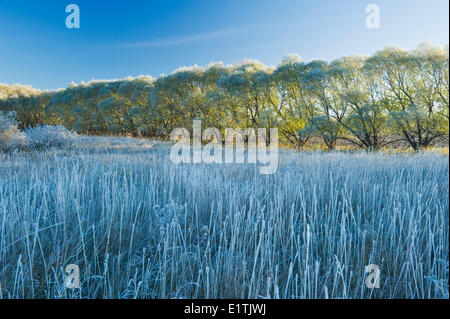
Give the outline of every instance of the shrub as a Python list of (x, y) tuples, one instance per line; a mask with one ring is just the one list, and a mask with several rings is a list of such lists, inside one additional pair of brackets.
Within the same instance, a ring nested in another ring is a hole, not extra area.
[(0, 111), (0, 150), (15, 148), (23, 146), (25, 143), (25, 134), (18, 129), (18, 124), (15, 118), (16, 114), (13, 112), (3, 113), (5, 112)]
[(60, 125), (56, 126), (44, 125), (26, 129), (25, 132), (28, 146), (35, 148), (58, 147), (72, 145), (75, 140), (78, 136), (77, 134), (71, 131)]

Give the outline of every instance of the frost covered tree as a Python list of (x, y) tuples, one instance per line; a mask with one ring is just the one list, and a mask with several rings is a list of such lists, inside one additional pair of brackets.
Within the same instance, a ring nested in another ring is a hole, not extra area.
[(313, 93), (311, 89), (313, 83), (308, 75), (314, 68), (315, 63), (305, 63), (301, 61), (300, 57), (293, 55), (285, 57), (273, 74), (273, 79), (277, 88), (278, 96), (278, 103), (274, 103), (273, 99), (269, 99), (280, 118), (280, 125), (279, 129), (282, 135), (291, 143), (297, 146), (304, 146), (312, 136), (314, 132), (310, 128), (313, 118), (318, 114), (318, 103), (317, 98)]
[(449, 49), (424, 44), (410, 51), (390, 46), (369, 57), (353, 56), (340, 58), (330, 62), (317, 60), (305, 62), (296, 54), (287, 55), (276, 68), (266, 66), (258, 61), (247, 60), (231, 65), (214, 63), (204, 68), (197, 66), (181, 68), (169, 75), (163, 75), (156, 79), (146, 76), (116, 80), (94, 80), (87, 83), (71, 84), (68, 88), (49, 92), (42, 92), (28, 86), (0, 84), (0, 110), (6, 112), (15, 111), (19, 129), (44, 125), (62, 125), (70, 130), (90, 134), (112, 134), (168, 138), (171, 131), (177, 127), (191, 128), (193, 119), (201, 119), (205, 126), (218, 128), (223, 134), (226, 128), (266, 128), (277, 127), (284, 143), (297, 147), (319, 142), (331, 150), (342, 141), (367, 149), (377, 149), (402, 140), (416, 150), (449, 138), (449, 104), (448, 91), (449, 81)]
[(25, 144), (25, 134), (19, 130), (17, 120), (16, 122), (15, 116), (16, 116), (15, 112), (11, 112), (5, 113), (0, 110), (0, 149), (7, 149), (17, 147)]
[(381, 101), (390, 114), (390, 122), (392, 129), (392, 133), (400, 135), (407, 141), (412, 148), (416, 150), (427, 146), (437, 139), (448, 135), (448, 49), (426, 46), (422, 46), (417, 50), (410, 52), (397, 47), (388, 47), (378, 52), (368, 60), (367, 64), (380, 78), (384, 86), (383, 95)]
[(261, 126), (261, 116), (269, 107), (268, 96), (275, 92), (268, 81), (268, 76), (272, 75), (272, 69), (265, 66), (257, 61), (249, 60), (233, 65), (231, 74), (225, 77), (221, 77), (216, 85), (222, 90), (226, 97), (232, 115), (237, 126), (257, 128)]
[(6, 112), (13, 111), (16, 113), (16, 117), (19, 123), (18, 126), (22, 129), (26, 127), (32, 127), (44, 122), (45, 112), (45, 106), (49, 101), (51, 93), (45, 91), (43, 92), (30, 86), (19, 85), (17, 84), (9, 86), (8, 85), (0, 84), (0, 110)]

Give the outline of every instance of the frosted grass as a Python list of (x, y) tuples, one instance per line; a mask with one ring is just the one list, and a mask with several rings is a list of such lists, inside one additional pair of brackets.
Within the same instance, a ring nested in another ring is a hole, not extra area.
[[(437, 154), (397, 155), (357, 153), (309, 153), (280, 151), (280, 167), (275, 175), (260, 175), (258, 167), (253, 164), (195, 164), (175, 165), (170, 162), (168, 144), (141, 139), (80, 137), (77, 147), (28, 153), (0, 154), (0, 298), (448, 298), (449, 226), (449, 199), (448, 158)], [(64, 288), (65, 268), (68, 264), (79, 264), (82, 290)], [(381, 271), (380, 289), (368, 289), (365, 284), (365, 267), (369, 264), (378, 264)]]

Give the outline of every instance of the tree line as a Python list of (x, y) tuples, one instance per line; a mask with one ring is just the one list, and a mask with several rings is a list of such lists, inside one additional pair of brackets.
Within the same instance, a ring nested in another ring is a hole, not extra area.
[(248, 60), (232, 65), (215, 63), (203, 68), (197, 66), (179, 69), (169, 75), (163, 75), (156, 79), (149, 76), (143, 76), (121, 80), (99, 81), (78, 84), (72, 83), (68, 88), (55, 91), (43, 91), (20, 85), (0, 85), (0, 111), (14, 111), (22, 129), (44, 124), (60, 125), (84, 134), (112, 134), (167, 138), (172, 130), (177, 127), (191, 128), (193, 119), (201, 119), (203, 127), (232, 128), (278, 128), (280, 137), (284, 143), (300, 148), (308, 143), (320, 143), (332, 150), (341, 140), (362, 148), (375, 149), (401, 142), (417, 150), (443, 139), (448, 141), (449, 131), (449, 48), (422, 44), (415, 50), (406, 50), (391, 46), (377, 52), (371, 56), (352, 56), (340, 58), (331, 62), (316, 60), (305, 62), (296, 55), (287, 55), (276, 68), (266, 66), (258, 61)]

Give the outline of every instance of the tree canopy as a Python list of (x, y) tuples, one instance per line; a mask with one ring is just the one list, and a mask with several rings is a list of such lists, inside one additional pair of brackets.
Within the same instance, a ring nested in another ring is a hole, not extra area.
[(322, 144), (332, 150), (340, 140), (363, 148), (375, 149), (401, 141), (416, 150), (428, 146), (441, 139), (447, 139), (449, 134), (449, 57), (448, 46), (444, 48), (423, 43), (416, 49), (408, 51), (397, 47), (388, 47), (370, 56), (348, 56), (329, 62), (318, 60), (305, 62), (296, 54), (287, 55), (276, 68), (266, 66), (258, 61), (247, 60), (231, 65), (216, 63), (203, 67), (198, 66), (181, 68), (169, 75), (163, 75), (156, 79), (146, 76), (108, 81), (96, 81), (78, 84), (72, 83), (68, 88), (55, 91), (41, 91), (28, 86), (0, 84), (0, 110), (6, 112), (15, 111), (21, 129), (44, 124), (63, 125), (69, 129), (88, 134), (125, 134), (166, 138), (175, 127), (191, 128), (193, 119), (200, 119), (207, 125), (223, 130), (227, 128), (270, 128), (277, 127), (284, 142), (293, 146), (300, 147), (311, 141)]

